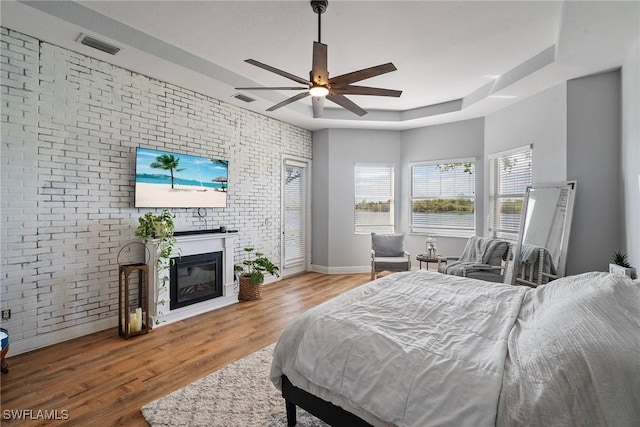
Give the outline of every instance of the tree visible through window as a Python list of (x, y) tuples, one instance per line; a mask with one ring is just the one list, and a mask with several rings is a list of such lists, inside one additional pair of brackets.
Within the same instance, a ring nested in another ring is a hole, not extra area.
[(470, 236), (475, 234), (475, 162), (471, 160), (454, 160), (450, 161), (415, 164), (411, 166), (412, 185), (411, 202), (411, 231), (418, 233), (434, 233), (442, 235), (461, 236)]
[(489, 230), (493, 237), (515, 240), (518, 234), (524, 194), (527, 187), (532, 184), (532, 149), (530, 145), (489, 156), (490, 168), (489, 209), (490, 213)]
[(372, 232), (387, 233), (393, 233), (394, 227), (393, 172), (393, 166), (383, 165), (355, 165), (355, 172), (355, 233), (368, 233)]

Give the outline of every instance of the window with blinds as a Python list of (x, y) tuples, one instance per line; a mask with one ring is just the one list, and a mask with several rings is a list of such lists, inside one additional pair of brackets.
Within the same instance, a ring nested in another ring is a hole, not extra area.
[(394, 175), (394, 167), (389, 165), (367, 165), (357, 164), (355, 168), (355, 204), (354, 208), (355, 216), (355, 233), (368, 233), (372, 232), (385, 233), (394, 233), (394, 201), (393, 197)]
[(489, 231), (493, 237), (511, 240), (516, 240), (518, 234), (524, 194), (527, 187), (532, 184), (532, 146), (528, 145), (511, 150), (502, 152), (489, 156), (490, 180), (489, 187)]
[(411, 232), (416, 233), (431, 233), (439, 235), (467, 237), (475, 234), (475, 159), (461, 159), (456, 160), (432, 162), (415, 164), (411, 166), (412, 187), (411, 194)]
[(284, 267), (289, 268), (304, 263), (305, 259), (305, 240), (304, 177), (303, 168), (293, 165), (286, 165), (285, 170), (284, 201)]

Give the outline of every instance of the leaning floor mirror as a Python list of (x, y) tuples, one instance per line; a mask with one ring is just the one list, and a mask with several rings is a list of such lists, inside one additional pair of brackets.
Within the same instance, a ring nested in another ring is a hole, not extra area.
[(522, 285), (537, 286), (559, 277), (564, 277), (566, 269), (567, 254), (576, 187), (576, 181), (536, 184), (528, 187), (524, 196), (518, 239), (513, 255), (513, 268), (511, 272), (510, 283)]

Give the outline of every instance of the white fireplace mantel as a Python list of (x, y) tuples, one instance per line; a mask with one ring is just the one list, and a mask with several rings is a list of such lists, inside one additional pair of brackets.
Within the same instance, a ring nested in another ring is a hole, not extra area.
[(161, 289), (161, 281), (163, 277), (169, 278), (170, 272), (168, 268), (156, 271), (155, 267), (157, 259), (159, 241), (155, 239), (148, 242), (148, 247), (150, 254), (149, 300), (150, 322), (153, 327), (158, 327), (201, 314), (238, 302), (238, 297), (234, 290), (234, 253), (237, 242), (238, 233), (207, 233), (180, 235), (176, 236), (176, 241), (172, 257), (186, 256), (221, 251), (223, 267), (222, 275), (223, 285), (223, 296), (172, 310), (170, 308), (169, 280), (165, 287)]

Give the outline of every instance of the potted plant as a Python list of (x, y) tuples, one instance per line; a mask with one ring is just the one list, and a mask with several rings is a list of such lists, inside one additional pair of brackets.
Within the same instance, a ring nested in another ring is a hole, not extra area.
[(279, 268), (275, 265), (262, 253), (258, 252), (254, 252), (254, 248), (248, 247), (243, 249), (247, 254), (247, 258), (242, 263), (234, 266), (234, 270), (239, 276), (239, 292), (238, 296), (239, 300), (255, 300), (261, 298), (261, 288), (264, 281), (264, 275), (266, 272), (279, 278)]
[(157, 245), (158, 249), (155, 268), (159, 283), (156, 287), (156, 314), (155, 323), (158, 324), (162, 315), (158, 308), (165, 304), (165, 300), (160, 298), (160, 296), (166, 294), (167, 284), (170, 279), (164, 274), (160, 279), (160, 272), (170, 267), (171, 262), (171, 258), (176, 240), (174, 236), (175, 228), (173, 220), (176, 216), (165, 209), (161, 213), (155, 214), (149, 211), (139, 218), (139, 225), (133, 234), (141, 239), (146, 246), (150, 239), (157, 239)]
[(636, 269), (629, 264), (627, 255), (620, 252), (614, 252), (611, 258), (612, 263), (609, 264), (609, 272), (611, 273), (625, 275), (630, 277), (635, 280), (636, 276)]

